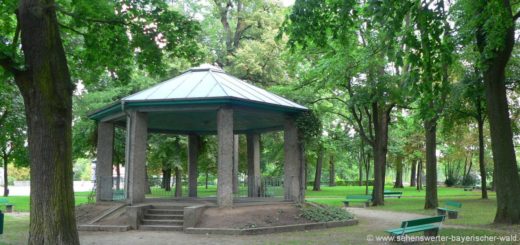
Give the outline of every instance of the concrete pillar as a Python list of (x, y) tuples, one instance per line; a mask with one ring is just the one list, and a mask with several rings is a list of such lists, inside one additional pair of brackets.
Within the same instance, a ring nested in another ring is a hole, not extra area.
[(232, 108), (226, 107), (221, 107), (217, 113), (218, 148), (218, 182), (217, 203), (219, 207), (231, 207), (233, 204), (232, 181), (233, 155), (233, 112)]
[(239, 163), (239, 135), (234, 135), (233, 142), (233, 162), (232, 177), (233, 193), (238, 195), (239, 191), (238, 173)]
[(190, 134), (188, 137), (188, 181), (189, 197), (197, 197), (197, 189), (198, 185), (197, 181), (198, 177), (198, 160), (200, 141), (200, 135)]
[(249, 133), (246, 137), (247, 137), (247, 150), (248, 172), (248, 197), (259, 197), (260, 179), (260, 134)]
[(144, 201), (145, 197), (147, 183), (145, 183), (146, 175), (146, 169), (145, 165), (146, 161), (147, 135), (147, 114), (140, 112), (130, 111), (127, 125), (127, 133), (126, 158), (125, 156), (126, 163), (125, 167), (126, 169), (126, 179), (127, 197), (130, 204), (133, 205)]
[(291, 200), (297, 203), (301, 203), (304, 201), (303, 192), (303, 183), (304, 179), (303, 170), (304, 170), (300, 152), (300, 146), (298, 140), (298, 130), (293, 118), (287, 118), (285, 122), (284, 129), (284, 150), (285, 154), (284, 171), (284, 192), (285, 200)]
[(98, 124), (97, 151), (97, 157), (95, 173), (96, 179), (96, 201), (112, 201), (112, 177), (113, 155), (114, 131), (114, 126), (112, 123), (100, 122)]

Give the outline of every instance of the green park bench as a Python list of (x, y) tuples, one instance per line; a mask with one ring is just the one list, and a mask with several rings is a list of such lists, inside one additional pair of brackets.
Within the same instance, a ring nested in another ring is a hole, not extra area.
[(474, 186), (464, 186), (464, 191), (472, 191), (476, 188)]
[(384, 231), (395, 237), (399, 236), (403, 236), (407, 234), (419, 232), (424, 232), (424, 236), (437, 236), (440, 229), (441, 225), (445, 218), (445, 216), (441, 215), (437, 216), (425, 218), (403, 221), (400, 228), (391, 229)]
[(396, 191), (384, 190), (384, 197), (395, 197), (400, 199), (402, 197), (403, 193), (404, 192), (398, 191)]
[(346, 198), (343, 202), (345, 206), (345, 207), (349, 207), (349, 204), (352, 202), (360, 202), (364, 203), (364, 207), (365, 207), (369, 206), (371, 201), (372, 201), (372, 196), (370, 195), (347, 195)]
[(8, 199), (4, 198), (0, 198), (0, 206), (5, 206), (5, 212), (12, 212), (12, 208), (14, 206), (10, 203), (9, 203)]
[(400, 199), (403, 194), (403, 192), (399, 191), (389, 191), (385, 190), (384, 193), (384, 197), (396, 197)]
[(437, 214), (440, 215), (445, 215), (447, 214), (449, 219), (457, 219), (458, 217), (458, 212), (462, 205), (460, 202), (451, 201), (447, 201), (444, 203), (444, 207), (438, 207), (437, 210)]

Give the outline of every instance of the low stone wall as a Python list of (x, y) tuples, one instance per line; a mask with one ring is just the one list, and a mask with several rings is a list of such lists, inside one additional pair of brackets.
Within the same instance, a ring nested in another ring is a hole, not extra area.
[(114, 225), (80, 225), (77, 227), (78, 231), (101, 231), (118, 232), (122, 232), (130, 230), (130, 226)]
[(189, 206), (184, 208), (184, 216), (183, 225), (184, 229), (194, 227), (198, 224), (204, 212), (209, 206), (210, 205), (204, 204), (203, 205)]
[(137, 205), (135, 206), (127, 206), (126, 209), (126, 214), (128, 218), (128, 222), (130, 227), (135, 230), (138, 229), (141, 220), (146, 209), (150, 208), (153, 205)]
[(356, 225), (358, 222), (357, 218), (352, 220), (340, 221), (323, 222), (289, 225), (268, 227), (264, 227), (243, 229), (221, 228), (197, 228), (193, 227), (184, 229), (184, 232), (190, 234), (210, 234), (233, 235), (251, 235), (266, 234), (283, 232), (302, 231), (316, 229), (321, 229), (338, 227)]

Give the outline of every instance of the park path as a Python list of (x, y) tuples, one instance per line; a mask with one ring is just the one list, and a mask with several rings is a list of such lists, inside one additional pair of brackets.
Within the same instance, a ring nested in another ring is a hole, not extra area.
[(373, 227), (373, 230), (379, 231), (399, 227), (402, 221), (407, 220), (427, 217), (429, 216), (419, 214), (390, 211), (378, 210), (367, 208), (348, 207), (347, 210), (348, 211), (356, 216), (360, 220), (360, 224), (366, 223), (369, 227)]

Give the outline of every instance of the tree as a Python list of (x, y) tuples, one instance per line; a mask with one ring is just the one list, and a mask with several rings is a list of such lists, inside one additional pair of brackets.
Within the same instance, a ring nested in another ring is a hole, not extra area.
[(317, 101), (329, 100), (336, 105), (335, 113), (354, 126), (364, 140), (372, 147), (374, 160), (374, 178), (373, 205), (384, 205), (383, 194), (388, 142), (388, 127), (390, 120), (390, 113), (403, 96), (400, 92), (398, 74), (384, 68), (393, 60), (388, 54), (393, 47), (380, 42), (382, 36), (377, 26), (367, 14), (370, 6), (352, 1), (328, 1), (324, 2), (308, 1), (297, 1), (283, 29), (289, 36), (289, 45), (295, 50), (306, 54), (306, 59), (317, 59), (310, 62), (309, 68), (313, 70), (305, 81), (299, 86), (314, 85), (318, 91), (323, 91)]
[(316, 169), (313, 187), (313, 191), (320, 191), (322, 171), (323, 166), (324, 150), (322, 143), (318, 143), (318, 148), (316, 164)]
[(460, 0), (458, 4), (459, 14), (459, 21), (461, 25), (461, 36), (467, 40), (475, 40), (475, 46), (480, 54), (477, 61), (482, 72), (484, 81), (487, 106), (487, 112), (490, 128), (493, 158), (496, 174), (495, 182), (497, 195), (497, 211), (494, 222), (499, 223), (516, 224), (520, 223), (520, 185), (520, 179), (516, 159), (506, 91), (506, 68), (511, 56), (515, 42), (515, 21), (520, 18), (520, 12), (513, 12), (510, 0), (476, 1), (466, 1)]
[[(72, 185), (72, 98), (74, 87), (71, 76), (90, 84), (98, 83), (99, 74), (108, 73), (121, 78), (128, 77), (127, 67), (133, 60), (152, 71), (160, 72), (164, 69), (160, 62), (163, 55), (190, 57), (197, 45), (192, 41), (198, 30), (196, 24), (174, 11), (169, 10), (167, 5), (160, 1), (116, 1), (109, 3), (105, 1), (76, 1), (60, 4), (52, 0), (13, 0), (0, 2), (2, 27), (0, 34), (0, 67), (13, 78), (24, 100), (31, 170), (31, 218), (28, 244), (79, 244), (74, 213), (74, 199)], [(70, 56), (68, 62), (64, 46)], [(68, 65), (74, 68), (71, 73)]]
[[(426, 188), (425, 209), (432, 209), (438, 207), (437, 186), (437, 161), (436, 157), (437, 135), (437, 127), (438, 121), (445, 106), (444, 102), (449, 91), (450, 64), (452, 63), (452, 51), (454, 47), (445, 7), (444, 0), (432, 1), (412, 1), (402, 1), (397, 4), (385, 4), (379, 1), (374, 1), (373, 6), (376, 10), (374, 15), (383, 25), (390, 40), (402, 41), (406, 51), (406, 60), (410, 66), (408, 75), (414, 92), (417, 96), (417, 102), (420, 115), (423, 121), (426, 147)], [(398, 56), (402, 55), (405, 51), (399, 51)]]
[(170, 192), (172, 172), (173, 169), (174, 171), (176, 181), (175, 190), (176, 196), (181, 196), (177, 193), (182, 193), (181, 170), (185, 168), (187, 160), (186, 147), (182, 147), (187, 143), (178, 136), (172, 137), (166, 137), (163, 135), (151, 135), (149, 142), (149, 151), (148, 157), (149, 161), (148, 170), (162, 173), (161, 187)]
[(25, 118), (22, 112), (23, 110), (23, 102), (21, 97), (16, 92), (16, 87), (9, 85), (0, 88), (0, 129), (0, 155), (3, 165), (4, 193), (3, 195), (7, 197), (9, 195), (8, 182), (8, 164), (13, 162), (15, 166), (28, 166), (28, 160), (27, 151), (25, 146), (26, 136)]
[[(453, 91), (448, 108), (447, 126), (452, 127), (455, 122), (463, 122), (467, 117), (474, 119), (477, 123), (478, 132), (479, 166), (481, 181), (481, 195), (483, 199), (488, 199), (487, 188), (487, 176), (485, 158), (484, 126), (486, 119), (485, 111), (486, 107), (483, 78), (480, 71), (474, 63), (464, 68), (461, 81), (455, 84), (452, 91)], [(473, 62), (474, 59), (469, 58), (466, 62)], [(470, 51), (470, 56), (474, 53)]]

